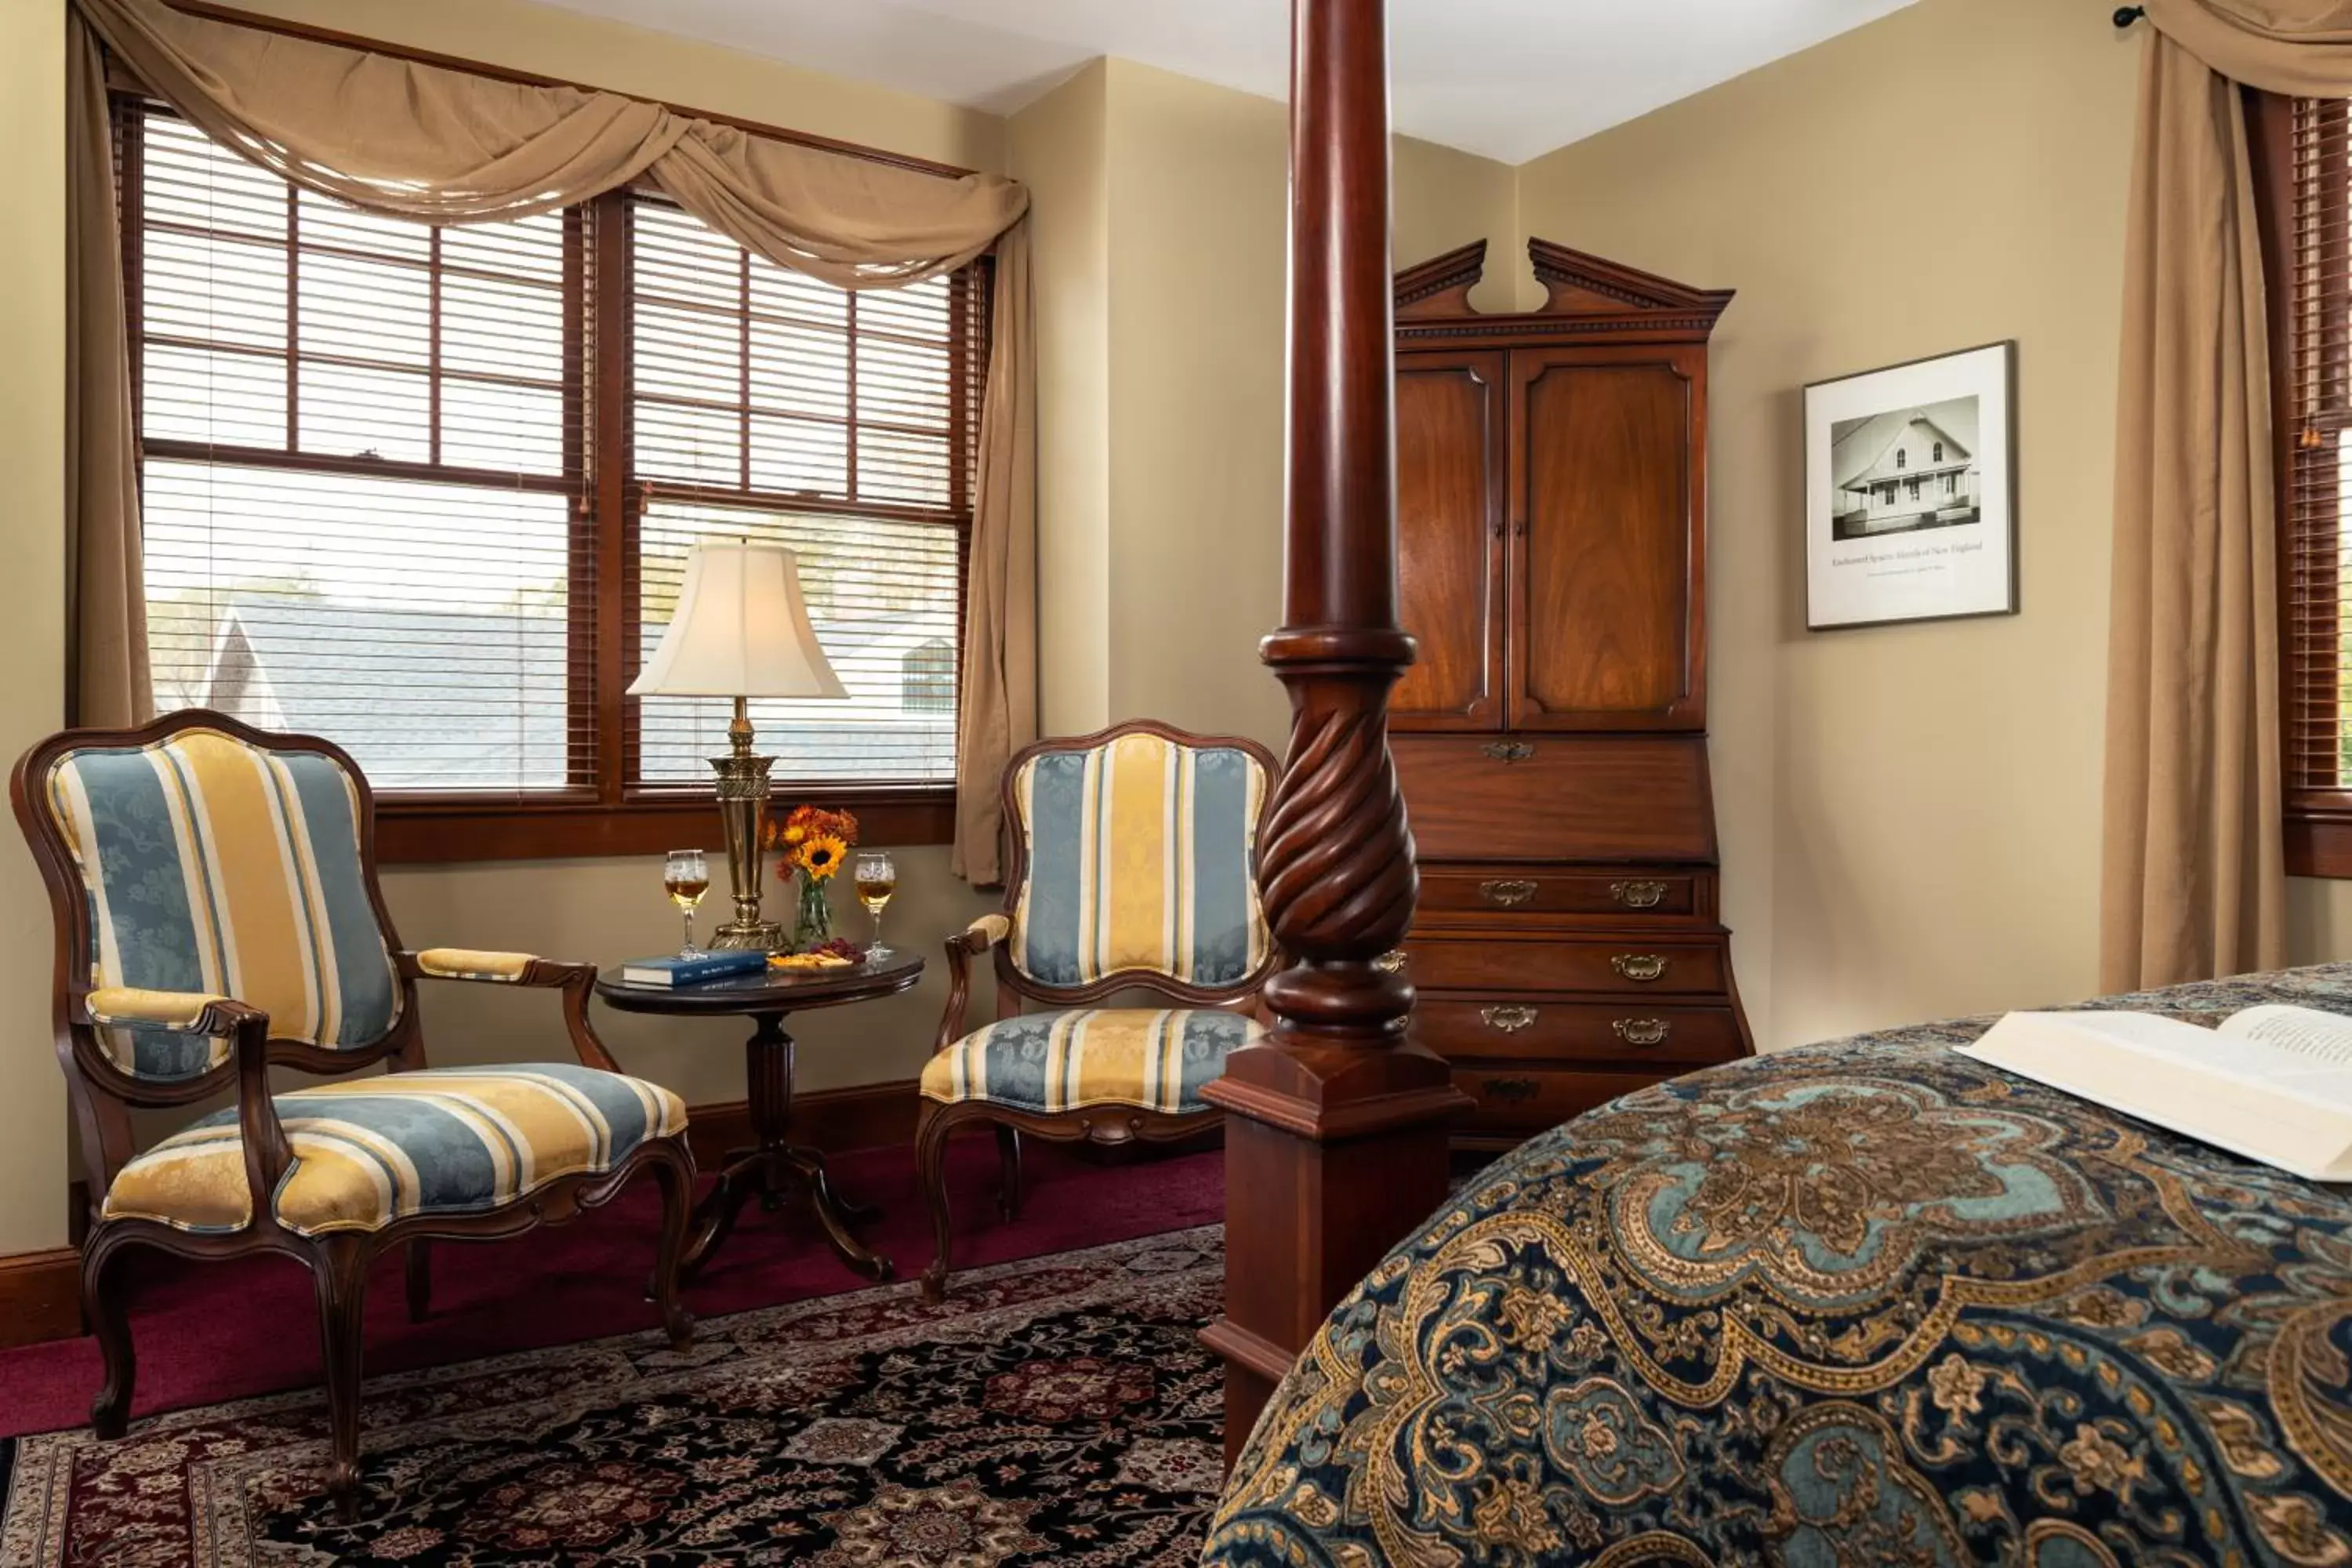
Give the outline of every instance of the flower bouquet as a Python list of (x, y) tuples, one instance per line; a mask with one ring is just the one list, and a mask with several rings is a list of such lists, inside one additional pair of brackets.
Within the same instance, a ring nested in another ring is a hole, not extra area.
[(857, 840), (857, 822), (852, 814), (803, 805), (796, 807), (781, 821), (771, 821), (768, 831), (770, 846), (780, 850), (779, 877), (798, 879), (799, 900), (793, 935), (795, 949), (804, 952), (834, 942), (827, 884), (838, 873)]

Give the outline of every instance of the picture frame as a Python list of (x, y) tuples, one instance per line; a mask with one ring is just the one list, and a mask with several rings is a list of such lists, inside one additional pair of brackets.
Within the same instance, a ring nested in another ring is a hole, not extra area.
[(2009, 340), (1811, 384), (1804, 387), (1806, 626), (1813, 632), (2019, 613), (2016, 461), (2015, 341)]

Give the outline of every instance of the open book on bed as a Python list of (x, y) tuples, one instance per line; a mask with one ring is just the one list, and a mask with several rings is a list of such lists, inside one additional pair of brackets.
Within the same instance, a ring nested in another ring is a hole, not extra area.
[(2288, 1005), (2263, 1005), (2240, 1011), (2213, 1029), (2144, 1012), (2011, 1013), (1960, 1053), (2253, 1160), (2319, 1181), (2352, 1181), (2352, 1018)]

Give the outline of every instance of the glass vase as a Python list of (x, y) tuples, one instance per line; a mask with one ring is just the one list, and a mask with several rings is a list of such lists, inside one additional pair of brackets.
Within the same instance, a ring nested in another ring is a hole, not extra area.
[(830, 940), (834, 933), (831, 907), (827, 898), (825, 882), (808, 876), (803, 872), (798, 877), (799, 891), (797, 914), (793, 932), (794, 948), (804, 952)]

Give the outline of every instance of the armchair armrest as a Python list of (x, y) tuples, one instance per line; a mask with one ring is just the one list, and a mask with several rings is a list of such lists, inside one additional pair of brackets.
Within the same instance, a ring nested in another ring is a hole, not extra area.
[(143, 1026), (230, 1038), (236, 1076), (238, 1124), (249, 1194), (249, 1212), (257, 1225), (274, 1212), (274, 1193), (291, 1161), (290, 1148), (275, 1106), (268, 1078), (270, 1016), (263, 1009), (218, 994), (169, 992), (131, 987), (100, 987), (81, 996), (78, 1010), (90, 1023), (103, 1026)]
[(598, 972), (593, 964), (547, 959), (528, 953), (434, 947), (415, 952), (404, 951), (394, 955), (399, 974), (404, 979), (432, 979), (562, 991), (564, 1021), (571, 1042), (583, 1065), (616, 1073), (620, 1067), (590, 1025), (587, 1004)]
[(172, 992), (114, 985), (90, 991), (81, 1000), (88, 1022), (105, 1026), (147, 1026), (206, 1036), (229, 1036), (248, 1020), (258, 1020), (266, 1038), (268, 1014), (220, 994)]
[(991, 913), (977, 918), (962, 931), (950, 936), (946, 942), (950, 978), (950, 990), (938, 1038), (935, 1043), (935, 1053), (950, 1048), (964, 1033), (964, 1017), (971, 990), (971, 959), (1008, 940), (1012, 930), (1012, 919), (1002, 913)]
[[(528, 985), (561, 984), (534, 976), (534, 972), (547, 963), (531, 953), (446, 948), (431, 948), (403, 955), (404, 970), (412, 967), (418, 977), (468, 982)], [(575, 966), (560, 964), (550, 966), (561, 970)]]

